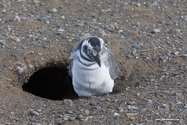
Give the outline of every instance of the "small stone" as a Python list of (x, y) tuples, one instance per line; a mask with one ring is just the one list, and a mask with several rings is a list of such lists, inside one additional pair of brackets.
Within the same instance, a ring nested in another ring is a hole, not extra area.
[(40, 53), (38, 53), (39, 56), (40, 54), (40, 56), (44, 54)]
[(90, 113), (89, 110), (86, 110), (84, 111), (86, 115), (90, 115), (88, 114)]
[(160, 31), (160, 29), (154, 29), (153, 28), (152, 33), (159, 33)]
[(178, 72), (174, 72), (176, 73), (173, 73), (173, 77), (174, 76), (178, 75)]
[(5, 13), (7, 11), (4, 9), (0, 11), (3, 13)]
[(172, 54), (168, 52), (168, 53), (165, 54), (170, 57), (171, 55)]
[(157, 61), (157, 57), (153, 57), (152, 61), (153, 59), (153, 61)]
[(34, 4), (39, 4), (39, 1), (38, 0), (34, 0)]
[(58, 9), (54, 8), (48, 11), (51, 13), (54, 13), (58, 11), (56, 10)]
[(136, 6), (139, 7), (142, 5), (139, 3), (137, 3)]
[(101, 107), (99, 106), (94, 106), (93, 109), (101, 109)]
[(141, 47), (140, 46), (136, 44), (132, 46), (137, 49)]
[(129, 116), (134, 116), (139, 114), (137, 113), (127, 113), (124, 115)]
[(69, 114), (72, 114), (74, 112), (72, 111), (68, 111)]
[(5, 69), (6, 68), (10, 65), (6, 63), (7, 64), (4, 64)]
[(182, 31), (179, 29), (174, 29), (175, 34), (176, 33), (180, 33)]
[(64, 106), (65, 105), (73, 106), (73, 103), (71, 99), (64, 99), (63, 102)]
[(27, 8), (25, 7), (23, 7), (23, 11), (26, 12), (27, 10)]
[(187, 106), (184, 106), (185, 109), (187, 109)]
[(36, 111), (30, 111), (29, 115), (30, 113), (30, 115), (34, 115), (38, 116), (40, 114)]
[(134, 106), (128, 105), (128, 109), (133, 109), (138, 110), (139, 108)]
[(45, 22), (46, 24), (50, 24), (50, 23), (47, 19)]
[(38, 123), (34, 124), (37, 125), (42, 125), (44, 124)]
[(36, 122), (36, 120), (37, 119), (33, 118), (28, 119), (31, 121), (29, 122)]
[(177, 55), (181, 52), (177, 51), (173, 53), (175, 54), (176, 55)]
[(13, 115), (16, 113), (12, 112), (9, 114)]
[(184, 54), (183, 57), (187, 57), (187, 54)]
[(67, 114), (63, 116), (63, 120), (65, 120), (65, 121), (69, 120), (69, 116), (70, 118), (69, 114)]
[(169, 105), (165, 104), (164, 104), (160, 107), (162, 107), (163, 111), (169, 111)]
[(131, 52), (132, 55), (135, 55), (136, 53), (136, 49), (134, 47)]
[(44, 36), (42, 40), (46, 41), (48, 39), (45, 37)]
[(61, 5), (60, 8), (61, 10), (63, 7), (63, 5)]
[(31, 51), (30, 54), (34, 54), (34, 51)]
[(27, 38), (30, 38), (35, 37), (31, 34), (27, 36), (29, 37)]
[(120, 116), (120, 114), (115, 112), (114, 115), (115, 116)]
[(175, 32), (173, 30), (169, 30), (168, 33), (169, 34), (173, 34)]
[(63, 121), (58, 121), (54, 124), (57, 125), (62, 125), (63, 123)]
[(64, 32), (66, 30), (62, 29), (58, 29), (57, 32)]
[(120, 113), (124, 112), (124, 111), (123, 107), (119, 107), (118, 110)]
[(0, 124), (1, 125), (12, 125), (12, 123), (10, 122), (4, 122), (4, 124)]
[(37, 109), (37, 112), (41, 113), (42, 111), (42, 109)]
[(148, 108), (142, 108), (141, 111), (141, 113), (145, 113), (146, 112)]
[(151, 82), (154, 82), (156, 80), (152, 79), (151, 78)]
[(129, 119), (129, 120), (133, 121), (131, 120), (135, 120), (135, 117), (134, 116), (130, 116)]
[(61, 16), (61, 19), (65, 19), (65, 16)]
[(70, 117), (69, 120), (72, 121), (76, 120), (76, 117)]
[(128, 53), (127, 58), (132, 58), (131, 52), (129, 52), (129, 55)]
[(90, 102), (90, 105), (96, 105), (96, 103), (94, 102)]
[(164, 62), (166, 62), (168, 60), (168, 56), (160, 56), (160, 59)]
[(83, 119), (85, 117), (81, 114), (76, 117), (79, 119)]

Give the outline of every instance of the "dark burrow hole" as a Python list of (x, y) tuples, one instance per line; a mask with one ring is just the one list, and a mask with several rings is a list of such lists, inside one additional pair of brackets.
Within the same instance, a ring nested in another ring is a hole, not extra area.
[(33, 94), (40, 97), (49, 99), (54, 100), (70, 99), (74, 99), (78, 98), (78, 96), (75, 92), (72, 85), (72, 80), (70, 76), (68, 74), (66, 66), (62, 66), (64, 67), (49, 67), (41, 69), (33, 74), (28, 81), (28, 83), (26, 83), (22, 86), (23, 90)]

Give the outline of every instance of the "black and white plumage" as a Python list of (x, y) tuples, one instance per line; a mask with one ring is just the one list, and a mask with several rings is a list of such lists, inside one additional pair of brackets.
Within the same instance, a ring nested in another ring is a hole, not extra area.
[(69, 74), (72, 78), (73, 86), (76, 93), (80, 96), (93, 96), (102, 95), (106, 93), (109, 93), (113, 91), (114, 84), (114, 80), (117, 78), (120, 73), (118, 67), (118, 66), (115, 62), (115, 60), (113, 54), (104, 46), (104, 42), (102, 38), (95, 37), (91, 36), (92, 37), (87, 37), (81, 40), (72, 50), (70, 54), (70, 65), (68, 66), (69, 72)]

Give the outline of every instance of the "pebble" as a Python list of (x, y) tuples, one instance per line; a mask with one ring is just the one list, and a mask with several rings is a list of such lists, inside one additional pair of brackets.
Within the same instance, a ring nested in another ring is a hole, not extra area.
[(4, 122), (4, 124), (0, 124), (1, 125), (12, 125), (12, 123), (10, 122)]
[(68, 111), (69, 114), (72, 114), (74, 112), (72, 111)]
[(73, 101), (69, 99), (64, 99), (63, 102), (64, 106), (65, 105), (73, 106)]
[(175, 54), (176, 55), (177, 55), (181, 52), (177, 51), (173, 53)]
[(72, 121), (76, 120), (76, 117), (70, 117), (69, 120)]
[(31, 112), (28, 114), (33, 115), (39, 116), (39, 113), (36, 111), (30, 111)]
[(90, 105), (96, 105), (96, 103), (94, 102), (90, 102)]
[(48, 11), (51, 13), (56, 13), (57, 11), (57, 9), (55, 8), (51, 9)]
[(33, 118), (28, 119), (31, 121), (29, 122), (36, 122), (36, 120), (37, 119)]
[(156, 61), (158, 60), (157, 57), (152, 57), (154, 58), (151, 60)]
[(134, 47), (131, 52), (132, 55), (135, 55), (136, 53), (136, 49)]
[(152, 33), (159, 33), (160, 31), (160, 29), (154, 29), (153, 28)]
[(163, 104), (162, 107), (163, 111), (169, 111), (169, 105), (165, 104)]
[(42, 125), (44, 124), (38, 123), (34, 124), (37, 125)]
[(58, 121), (54, 124), (57, 125), (62, 125), (63, 123), (63, 121)]
[(174, 72), (176, 73), (173, 73), (173, 77), (174, 76), (178, 75), (178, 72)]
[(123, 107), (119, 107), (118, 110), (120, 113), (124, 112), (124, 111)]
[(99, 106), (94, 106), (93, 109), (101, 109), (101, 107)]
[(168, 33), (169, 34), (173, 34), (175, 32), (173, 30), (169, 30)]
[(125, 113), (126, 116), (133, 116), (138, 115), (138, 113)]
[(120, 114), (115, 112), (114, 115), (115, 116), (120, 116)]
[(132, 58), (131, 52), (129, 52), (129, 55), (128, 53), (127, 58)]
[(61, 10), (63, 7), (63, 5), (61, 5), (60, 8)]
[(185, 54), (182, 56), (187, 58), (187, 54)]
[(179, 29), (174, 29), (175, 34), (176, 33), (180, 33), (182, 31)]
[(139, 3), (137, 3), (136, 6), (139, 7), (142, 5)]
[(84, 111), (86, 115), (90, 115), (88, 114), (90, 113), (89, 110), (86, 110)]
[(39, 4), (39, 1), (38, 0), (34, 0), (35, 5), (36, 4)]
[(40, 53), (38, 53), (39, 56), (40, 54), (40, 56), (44, 54)]
[(137, 49), (141, 47), (140, 46), (136, 44), (132, 46)]
[(5, 13), (7, 11), (4, 9), (0, 11), (3, 13)]
[(6, 63), (4, 65), (5, 69), (6, 68), (10, 65)]
[(170, 57), (171, 55), (172, 54), (168, 52), (168, 53), (165, 54)]
[(138, 110), (139, 108), (134, 106), (128, 105), (128, 109), (133, 109)]
[(44, 36), (42, 40), (46, 41), (48, 39), (45, 37)]
[(187, 109), (187, 106), (184, 106), (185, 109)]
[(168, 56), (164, 55), (166, 56), (160, 56), (160, 59), (164, 62), (166, 62), (168, 60)]
[(85, 117), (81, 114), (77, 116), (77, 119), (83, 119)]
[(26, 12), (27, 10), (27, 8), (25, 7), (23, 7), (23, 11)]

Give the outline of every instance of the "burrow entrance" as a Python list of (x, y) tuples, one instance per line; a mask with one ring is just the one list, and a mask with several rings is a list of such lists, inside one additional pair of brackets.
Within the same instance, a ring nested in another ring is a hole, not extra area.
[(72, 80), (70, 76), (68, 74), (67, 66), (57, 67), (59, 66), (54, 66), (52, 67), (48, 67), (41, 69), (36, 72), (29, 78), (28, 82), (23, 84), (22, 89), (23, 87), (23, 90), (40, 97), (49, 99), (54, 100), (70, 99), (74, 99), (78, 98), (78, 96), (75, 92), (72, 85)]

